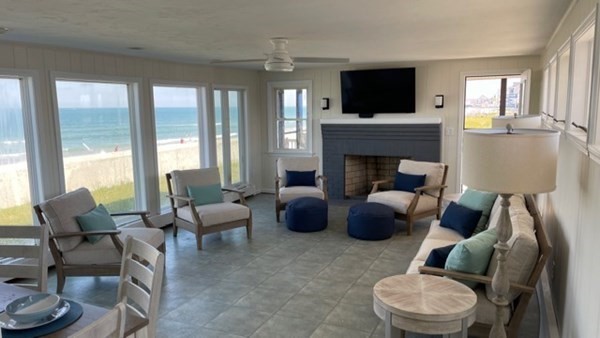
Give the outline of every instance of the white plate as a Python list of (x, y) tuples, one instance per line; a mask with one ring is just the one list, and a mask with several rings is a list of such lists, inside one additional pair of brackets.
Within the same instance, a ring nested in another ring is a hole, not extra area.
[(9, 317), (5, 311), (0, 314), (0, 328), (12, 330), (21, 330), (33, 328), (48, 324), (64, 316), (68, 312), (70, 308), (70, 304), (66, 301), (61, 299), (59, 306), (49, 315), (46, 317), (34, 322), (24, 323), (20, 323)]

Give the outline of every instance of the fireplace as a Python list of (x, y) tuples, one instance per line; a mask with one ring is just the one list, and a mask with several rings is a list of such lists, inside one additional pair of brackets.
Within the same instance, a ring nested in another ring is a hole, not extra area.
[[(350, 195), (346, 193), (346, 178), (347, 174), (344, 169), (347, 156), (364, 156), (410, 158), (414, 160), (439, 162), (441, 158), (441, 118), (405, 118), (403, 119), (372, 119), (366, 121), (362, 119), (342, 120), (321, 120), (321, 127), (323, 143), (323, 174), (327, 176), (329, 197), (333, 199), (343, 199), (347, 196), (354, 198), (358, 196), (366, 196), (364, 188), (360, 188), (363, 193)], [(366, 170), (357, 174), (352, 174), (351, 184), (360, 176), (366, 176), (367, 184), (367, 194), (370, 187), (370, 180)], [(395, 164), (395, 171), (399, 165)]]
[[(376, 180), (390, 180), (393, 182), (401, 159), (406, 157), (390, 156), (373, 156), (351, 155), (346, 155), (344, 162), (344, 175), (345, 179), (344, 190), (344, 198), (357, 198), (364, 199), (369, 193), (372, 187), (372, 182)], [(384, 188), (391, 188), (391, 183), (387, 187), (383, 185)]]

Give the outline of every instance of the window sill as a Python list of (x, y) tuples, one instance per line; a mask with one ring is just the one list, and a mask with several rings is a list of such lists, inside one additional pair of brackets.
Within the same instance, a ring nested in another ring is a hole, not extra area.
[(581, 130), (576, 129), (573, 129), (569, 130), (565, 133), (569, 141), (574, 144), (576, 148), (582, 152), (587, 155), (588, 154), (587, 137), (587, 133), (586, 133)]
[(274, 155), (281, 155), (293, 157), (295, 156), (299, 157), (303, 157), (315, 155), (312, 151), (308, 150), (273, 150), (269, 152), (269, 154)]
[(588, 146), (589, 157), (598, 164), (600, 164), (600, 145), (592, 145)]
[(563, 122), (554, 122), (551, 124), (551, 128), (557, 130), (561, 132), (564, 132), (565, 130), (565, 123)]

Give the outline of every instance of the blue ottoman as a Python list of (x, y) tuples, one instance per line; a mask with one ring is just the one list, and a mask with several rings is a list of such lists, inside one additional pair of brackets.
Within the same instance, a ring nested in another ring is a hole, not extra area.
[(328, 207), (327, 202), (321, 199), (313, 197), (302, 197), (294, 199), (287, 203), (285, 216), (288, 229), (297, 232), (310, 232), (321, 231), (327, 227), (328, 219)]
[(355, 238), (365, 240), (382, 240), (390, 238), (393, 234), (395, 229), (395, 222), (393, 209), (383, 204), (370, 202), (353, 205), (349, 210), (347, 221), (347, 227), (348, 235)]

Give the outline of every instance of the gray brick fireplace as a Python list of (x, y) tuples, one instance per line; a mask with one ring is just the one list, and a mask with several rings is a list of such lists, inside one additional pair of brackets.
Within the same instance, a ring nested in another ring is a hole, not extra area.
[(334, 199), (343, 199), (345, 195), (345, 155), (372, 156), (391, 156), (418, 160), (439, 162), (441, 158), (441, 134), (442, 130), (441, 119), (437, 118), (393, 119), (392, 120), (386, 119), (363, 121), (357, 119), (349, 121), (339, 120), (321, 120), (321, 126), (323, 145), (323, 172), (328, 178), (329, 198)]

